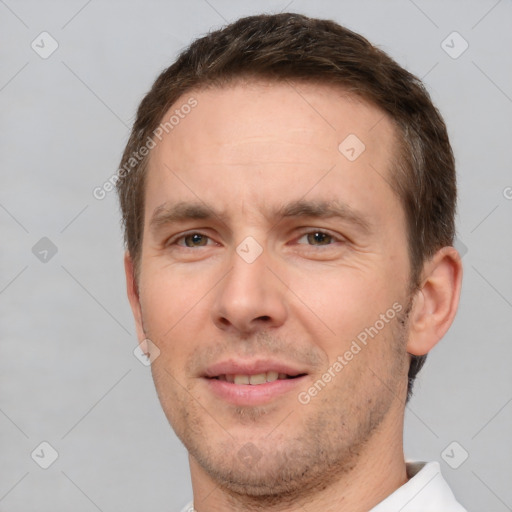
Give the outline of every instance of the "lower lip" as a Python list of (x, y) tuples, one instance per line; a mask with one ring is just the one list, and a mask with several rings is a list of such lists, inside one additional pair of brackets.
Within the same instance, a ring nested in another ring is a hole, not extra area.
[(235, 405), (244, 406), (253, 406), (267, 403), (278, 397), (295, 389), (303, 384), (306, 376), (302, 376), (291, 379), (284, 379), (257, 385), (243, 384), (236, 384), (212, 378), (206, 380), (210, 390), (217, 396), (222, 399)]

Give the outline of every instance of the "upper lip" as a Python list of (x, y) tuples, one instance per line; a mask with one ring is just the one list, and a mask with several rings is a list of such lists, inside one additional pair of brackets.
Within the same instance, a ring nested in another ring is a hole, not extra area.
[(272, 371), (289, 375), (295, 376), (307, 373), (303, 369), (285, 362), (268, 359), (245, 360), (229, 359), (213, 364), (207, 368), (204, 376), (208, 378), (218, 377), (220, 375), (255, 375)]

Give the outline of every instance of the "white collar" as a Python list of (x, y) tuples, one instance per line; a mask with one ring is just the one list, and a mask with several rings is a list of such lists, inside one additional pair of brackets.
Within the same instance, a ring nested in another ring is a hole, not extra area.
[(438, 512), (441, 510), (444, 512), (466, 512), (464, 508), (457, 502), (450, 488), (441, 473), (440, 467), (438, 462), (407, 462), (406, 465), (409, 480), (385, 499), (369, 511), (372, 512)]

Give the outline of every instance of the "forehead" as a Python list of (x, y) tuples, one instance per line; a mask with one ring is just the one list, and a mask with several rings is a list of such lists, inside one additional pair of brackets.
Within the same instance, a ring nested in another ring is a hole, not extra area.
[[(180, 121), (168, 132), (167, 142), (176, 141), (182, 150), (193, 149), (196, 157), (201, 157), (197, 152), (198, 147), (206, 143), (210, 150), (216, 143), (226, 153), (230, 148), (229, 139), (235, 149), (239, 143), (249, 142), (253, 145), (263, 145), (273, 141), (280, 142), (314, 142), (330, 149), (343, 140), (346, 135), (356, 132), (374, 154), (383, 148), (383, 143), (394, 136), (394, 127), (387, 114), (379, 108), (357, 96), (332, 85), (303, 82), (271, 82), (238, 80), (221, 87), (209, 87), (189, 92), (180, 97), (163, 117), (162, 123), (171, 118), (173, 113), (191, 110), (179, 120), (174, 116), (173, 122)], [(185, 107), (193, 97), (197, 105), (193, 110)], [(268, 152), (257, 155), (261, 160)]]
[[(379, 195), (389, 199), (394, 195), (390, 187), (390, 165), (397, 143), (393, 123), (383, 111), (337, 87), (307, 83), (280, 82), (276, 83), (243, 81), (223, 86), (190, 91), (179, 99), (163, 117), (163, 124), (173, 118), (152, 151), (148, 168), (146, 195), (146, 215), (168, 200), (203, 199), (208, 202), (230, 201), (230, 207), (262, 208), (279, 195), (295, 201), (308, 194), (311, 199), (324, 199), (345, 194), (345, 202), (362, 205), (369, 201), (374, 202)], [(195, 103), (193, 108), (183, 107)]]

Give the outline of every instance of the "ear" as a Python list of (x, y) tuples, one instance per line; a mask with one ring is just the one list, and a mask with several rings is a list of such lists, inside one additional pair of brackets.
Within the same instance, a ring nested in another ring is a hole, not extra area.
[(131, 307), (135, 322), (138, 340), (141, 342), (146, 338), (144, 331), (142, 320), (142, 315), (137, 282), (135, 277), (134, 264), (128, 251), (125, 251), (124, 261), (126, 280), (127, 294)]
[(420, 287), (415, 294), (409, 320), (409, 339), (407, 345), (407, 351), (414, 355), (423, 355), (429, 352), (445, 334), (452, 323), (458, 307), (462, 280), (462, 263), (459, 254), (454, 247), (443, 247), (424, 265)]

